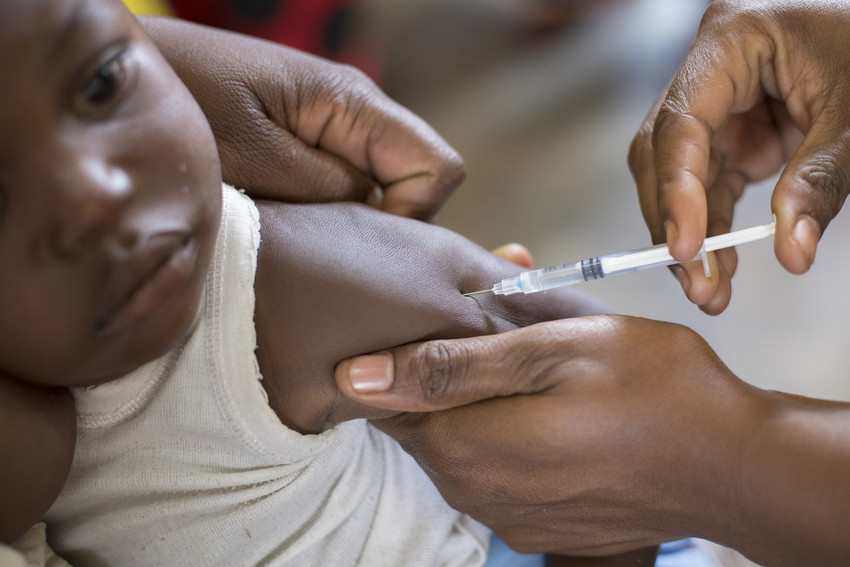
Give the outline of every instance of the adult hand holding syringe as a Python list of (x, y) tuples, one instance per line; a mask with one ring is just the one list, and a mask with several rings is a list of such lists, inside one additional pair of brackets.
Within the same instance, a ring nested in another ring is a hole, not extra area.
[[(491, 289), (472, 292), (463, 295), (471, 295), (490, 292), (498, 295), (525, 294), (571, 285), (591, 280), (604, 278), (656, 267), (672, 265), (678, 263), (670, 254), (666, 243), (651, 247), (594, 257), (522, 273), (494, 284)], [(706, 254), (713, 251), (763, 239), (774, 234), (775, 222), (708, 238), (704, 242), (699, 254), (690, 261), (702, 259), (707, 278), (709, 275)]]

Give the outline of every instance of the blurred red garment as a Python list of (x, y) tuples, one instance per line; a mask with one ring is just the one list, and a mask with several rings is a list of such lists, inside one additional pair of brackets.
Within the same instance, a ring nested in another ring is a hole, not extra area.
[(354, 15), (356, 0), (169, 0), (173, 10), (178, 17), (191, 21), (243, 33), (283, 44), (330, 59), (358, 67), (379, 82), (381, 66), (376, 54), (370, 53), (359, 43), (354, 30)]

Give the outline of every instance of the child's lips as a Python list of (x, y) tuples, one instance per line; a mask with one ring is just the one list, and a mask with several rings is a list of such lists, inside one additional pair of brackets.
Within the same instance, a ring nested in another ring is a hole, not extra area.
[(101, 337), (117, 334), (140, 323), (167, 305), (191, 279), (197, 258), (197, 241), (188, 234), (167, 233), (149, 238), (142, 249), (125, 258), (115, 262), (106, 285), (105, 315), (99, 319), (97, 329)]

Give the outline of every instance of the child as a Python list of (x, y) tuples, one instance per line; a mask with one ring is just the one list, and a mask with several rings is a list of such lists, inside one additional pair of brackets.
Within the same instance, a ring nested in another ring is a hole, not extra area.
[(0, 65), (10, 79), (0, 96), (0, 266), (0, 371), (24, 383), (75, 387), (78, 431), (76, 453), (67, 483), (46, 517), (51, 545), (74, 564), (131, 564), (481, 565), (487, 550), (487, 529), (447, 506), (417, 464), (392, 441), (358, 418), (381, 416), (340, 396), (333, 383), (333, 366), (348, 356), (418, 340), (497, 332), (542, 320), (597, 311), (599, 305), (571, 291), (539, 297), (469, 299), (461, 295), (518, 270), (464, 239), (438, 227), (377, 212), (360, 205), (288, 205), (254, 202), (223, 184), (212, 134), (198, 106), (118, 0), (0, 0)]

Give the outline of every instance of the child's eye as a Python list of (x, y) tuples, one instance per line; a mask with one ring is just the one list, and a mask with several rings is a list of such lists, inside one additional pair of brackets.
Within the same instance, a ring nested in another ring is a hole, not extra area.
[(75, 97), (74, 104), (76, 111), (84, 116), (96, 115), (98, 111), (110, 105), (120, 92), (126, 76), (124, 61), (124, 51), (122, 50), (111, 57), (105, 62), (90, 76), (85, 81)]

